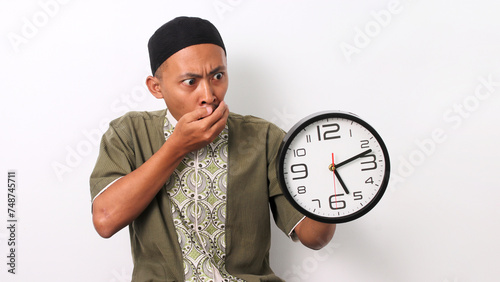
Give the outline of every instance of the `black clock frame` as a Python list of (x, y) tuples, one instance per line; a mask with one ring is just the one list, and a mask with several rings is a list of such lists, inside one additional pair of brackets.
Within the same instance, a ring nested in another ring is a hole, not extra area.
[[(339, 111), (322, 111), (310, 115), (302, 119), (293, 126), (286, 134), (280, 146), (278, 153), (278, 161), (276, 167), (279, 184), (283, 193), (289, 202), (300, 212), (306, 216), (314, 220), (326, 223), (345, 223), (359, 218), (367, 213), (375, 207), (381, 199), (387, 188), (390, 176), (390, 161), (388, 151), (382, 139), (375, 129), (365, 121), (360, 118), (356, 115), (351, 113)], [(332, 218), (328, 217), (324, 217), (310, 212), (306, 210), (294, 201), (287, 188), (283, 172), (285, 155), (290, 144), (300, 131), (309, 125), (319, 120), (326, 119), (329, 118), (342, 118), (354, 121), (364, 127), (375, 137), (381, 148), (384, 156), (385, 162), (384, 178), (376, 195), (365, 207), (358, 211), (345, 216)]]

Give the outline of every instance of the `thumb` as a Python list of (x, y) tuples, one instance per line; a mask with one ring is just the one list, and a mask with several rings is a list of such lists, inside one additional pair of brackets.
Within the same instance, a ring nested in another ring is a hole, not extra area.
[(204, 107), (202, 107), (199, 111), (200, 113), (200, 117), (198, 118), (203, 118), (208, 116), (212, 114), (213, 110), (212, 107), (208, 106)]

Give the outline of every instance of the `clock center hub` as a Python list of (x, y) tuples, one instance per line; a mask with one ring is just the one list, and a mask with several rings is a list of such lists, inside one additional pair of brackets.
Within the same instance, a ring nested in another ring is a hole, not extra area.
[(329, 166), (329, 170), (333, 172), (335, 169), (335, 168), (334, 164), (330, 164)]

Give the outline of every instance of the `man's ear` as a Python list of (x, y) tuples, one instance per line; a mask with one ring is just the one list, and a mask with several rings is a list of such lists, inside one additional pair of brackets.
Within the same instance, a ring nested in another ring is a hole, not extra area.
[(149, 90), (153, 96), (159, 99), (163, 99), (163, 95), (161, 91), (160, 82), (158, 78), (157, 77), (149, 76), (148, 76), (146, 80), (146, 84)]

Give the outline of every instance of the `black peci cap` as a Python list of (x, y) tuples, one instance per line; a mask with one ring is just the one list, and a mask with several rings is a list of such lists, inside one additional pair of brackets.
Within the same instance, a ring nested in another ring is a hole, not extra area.
[(220, 46), (226, 53), (226, 50), (222, 38), (214, 25), (207, 20), (195, 17), (178, 17), (162, 25), (151, 37), (148, 43), (148, 47), (152, 74), (154, 75), (156, 71), (171, 55), (184, 48), (194, 45), (208, 43), (214, 44)]

